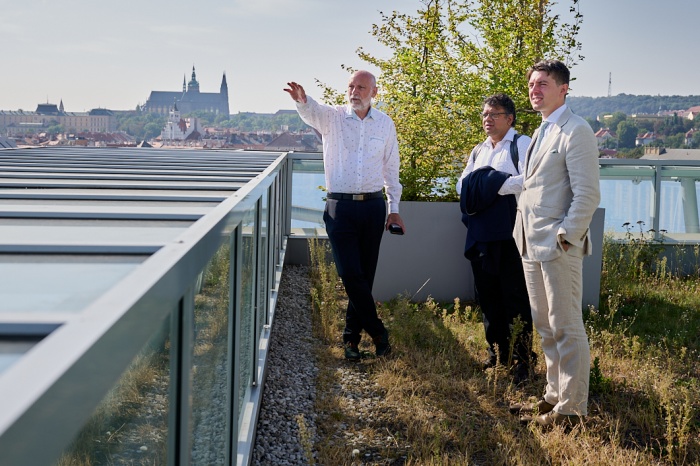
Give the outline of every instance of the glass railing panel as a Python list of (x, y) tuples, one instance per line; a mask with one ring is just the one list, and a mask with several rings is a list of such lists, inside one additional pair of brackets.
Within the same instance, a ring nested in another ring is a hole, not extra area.
[(323, 213), (325, 206), (325, 191), (321, 188), (326, 185), (322, 160), (293, 160), (292, 167), (292, 174), (291, 227), (294, 235), (314, 236), (320, 232), (325, 235), (325, 226), (323, 220)]
[[(605, 225), (606, 231), (621, 239), (643, 237), (668, 242), (700, 242), (700, 233), (698, 201), (700, 194), (700, 187), (696, 180), (700, 179), (700, 166), (676, 164), (672, 161), (633, 161), (625, 160), (618, 163), (601, 163), (601, 207), (606, 208)], [(655, 180), (658, 180), (659, 193), (655, 193)], [(654, 219), (658, 220), (655, 226)]]
[(237, 333), (239, 340), (235, 343), (234, 350), (237, 354), (239, 362), (238, 366), (239, 372), (233, 376), (237, 377), (239, 390), (237, 396), (239, 419), (239, 428), (246, 395), (252, 384), (253, 378), (255, 347), (254, 329), (255, 315), (256, 242), (255, 233), (255, 226), (256, 212), (254, 208), (246, 212), (241, 223), (241, 243), (240, 247), (241, 261), (240, 279), (239, 314), (239, 328)]
[(682, 241), (696, 241), (700, 239), (700, 228), (698, 220), (700, 215), (698, 207), (698, 198), (700, 194), (700, 187), (695, 179), (700, 178), (700, 172), (696, 175), (676, 176), (668, 177), (669, 172), (663, 170), (664, 177), (662, 179), (659, 211), (660, 229), (666, 237)]
[(194, 300), (194, 337), (191, 358), (190, 376), (191, 380), (191, 420), (190, 424), (191, 442), (191, 465), (201, 465), (224, 464), (226, 456), (226, 444), (229, 414), (228, 381), (227, 372), (231, 366), (228, 356), (230, 247), (229, 240), (227, 238), (201, 274), (201, 282), (196, 285)]
[(258, 270), (258, 297), (256, 326), (257, 330), (256, 335), (256, 342), (259, 341), (260, 333), (267, 319), (267, 313), (269, 301), (268, 297), (269, 287), (268, 281), (269, 245), (269, 234), (270, 232), (268, 219), (270, 210), (269, 206), (270, 198), (268, 189), (262, 195), (260, 205), (260, 232), (258, 249), (259, 253)]
[(170, 325), (171, 319), (169, 315), (160, 326), (161, 330), (153, 335), (150, 341), (141, 351), (101, 403), (75, 439), (56, 464), (60, 466), (70, 465), (156, 464), (161, 465), (168, 464), (167, 451), (171, 376), (170, 371), (170, 352), (171, 348)]
[(638, 234), (641, 228), (645, 233), (651, 227), (652, 223), (654, 192), (654, 185), (651, 178), (639, 177), (630, 179), (606, 178), (600, 177), (601, 198), (600, 207), (605, 208), (605, 231), (621, 238), (629, 231)]

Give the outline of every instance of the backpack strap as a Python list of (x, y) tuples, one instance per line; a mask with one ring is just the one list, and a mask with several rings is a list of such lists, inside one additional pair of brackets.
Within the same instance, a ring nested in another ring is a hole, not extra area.
[[(515, 134), (512, 141), (510, 145), (510, 156), (517, 173), (519, 174), (519, 152), (517, 144), (517, 140), (522, 135), (518, 134)], [(476, 158), (482, 147), (483, 142), (477, 145), (472, 151), (469, 158), (471, 158), (475, 163)]]
[(472, 151), (469, 158), (474, 162), (476, 161), (476, 157), (477, 157), (483, 145), (483, 142), (482, 142), (478, 144), (477, 144)]
[(510, 147), (510, 151), (511, 159), (513, 163), (517, 173), (519, 174), (519, 153), (517, 143), (517, 141), (521, 134), (515, 134), (511, 143)]

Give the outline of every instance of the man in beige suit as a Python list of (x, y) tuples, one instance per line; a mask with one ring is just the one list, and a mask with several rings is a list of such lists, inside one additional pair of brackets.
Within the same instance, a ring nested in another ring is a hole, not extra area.
[(592, 246), (589, 237), (589, 225), (600, 200), (598, 153), (595, 135), (588, 123), (569, 109), (565, 101), (569, 86), (569, 70), (561, 61), (545, 60), (534, 65), (528, 72), (529, 97), (533, 109), (541, 113), (544, 124), (535, 132), (527, 154), (522, 192), (517, 209), (514, 237), (522, 258), (534, 325), (541, 337), (547, 370), (547, 383), (543, 399), (537, 403), (512, 405), (511, 412), (522, 415), (523, 422), (533, 421), (544, 427), (578, 422), (587, 414), (590, 362), (590, 351), (582, 316), (582, 256), (591, 253)]

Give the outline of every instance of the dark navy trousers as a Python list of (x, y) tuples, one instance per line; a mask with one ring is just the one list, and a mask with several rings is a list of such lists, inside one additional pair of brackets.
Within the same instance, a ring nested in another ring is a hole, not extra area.
[[(506, 365), (508, 361), (512, 321), (519, 316), (525, 326), (514, 344), (513, 358), (527, 366), (534, 356), (531, 351), (532, 343), (533, 320), (524, 275), (522, 261), (514, 240), (511, 238), (500, 242), (500, 252), (497, 263), (485, 268), (482, 259), (472, 259), (471, 263), (478, 303), (482, 311), (486, 339), (489, 346), (488, 350), (491, 360), (495, 362), (497, 354), (495, 350), (498, 346), (498, 357), (501, 363)], [(485, 270), (495, 267), (495, 272)]]
[(378, 316), (372, 290), (379, 255), (380, 245), (386, 221), (386, 205), (383, 197), (362, 201), (327, 199), (324, 214), (324, 219), (337, 271), (343, 283), (349, 300), (346, 313), (346, 325), (343, 335), (343, 342), (357, 344), (361, 341), (361, 333), (363, 329), (372, 337), (377, 337), (383, 334), (385, 328)]

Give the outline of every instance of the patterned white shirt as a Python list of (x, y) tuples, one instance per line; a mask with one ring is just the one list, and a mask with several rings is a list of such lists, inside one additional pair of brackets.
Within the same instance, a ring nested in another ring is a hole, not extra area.
[(462, 180), (469, 174), (479, 168), (486, 166), (490, 166), (499, 171), (510, 173), (512, 176), (507, 179), (499, 190), (500, 195), (514, 194), (517, 196), (522, 191), (524, 164), (531, 138), (524, 135), (520, 135), (517, 141), (519, 160), (517, 171), (512, 161), (510, 153), (510, 146), (516, 133), (516, 131), (511, 127), (502, 139), (494, 147), (490, 136), (479, 146), (474, 158), (470, 155), (466, 166), (457, 183), (457, 194), (461, 193)]
[(384, 186), (387, 196), (389, 213), (398, 213), (402, 187), (399, 181), (399, 156), (397, 136), (395, 126), (390, 117), (373, 107), (364, 119), (360, 119), (349, 106), (334, 106), (322, 105), (307, 96), (307, 103), (296, 103), (297, 110), (302, 120), (320, 132), (322, 136), (326, 188), (329, 192), (342, 193), (366, 193), (380, 191)]

